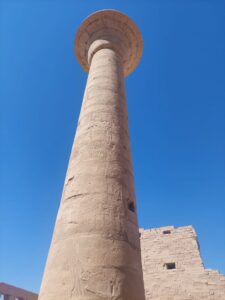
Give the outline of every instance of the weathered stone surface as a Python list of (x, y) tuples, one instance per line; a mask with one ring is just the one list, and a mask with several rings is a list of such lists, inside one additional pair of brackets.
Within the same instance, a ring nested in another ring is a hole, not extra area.
[(77, 55), (80, 63), (89, 73), (74, 143), (68, 167), (63, 193), (41, 287), (39, 300), (99, 300), (107, 299), (134, 300), (144, 300), (144, 291), (139, 234), (136, 211), (136, 205), (130, 149), (127, 112), (124, 83), (124, 76), (130, 73), (138, 63), (140, 57), (142, 46), (140, 34), (135, 24), (126, 16), (116, 11), (106, 10), (94, 14), (84, 21), (77, 33), (75, 46)]
[(76, 35), (75, 48), (76, 55), (82, 67), (87, 71), (89, 70), (91, 64), (91, 60), (94, 54), (99, 50), (103, 48), (109, 48), (114, 50), (121, 58), (120, 62), (123, 66), (123, 72), (125, 76), (129, 75), (135, 68), (138, 64), (142, 53), (142, 40), (140, 31), (133, 21), (127, 16), (115, 10), (102, 10), (89, 16), (81, 25)]
[[(214, 300), (225, 300), (225, 277), (214, 270), (205, 269), (199, 251), (199, 246), (196, 234), (192, 226), (175, 228), (171, 226), (146, 230), (140, 229), (141, 238), (142, 260), (146, 296), (146, 300)], [(173, 267), (175, 263), (175, 269), (166, 269)]]

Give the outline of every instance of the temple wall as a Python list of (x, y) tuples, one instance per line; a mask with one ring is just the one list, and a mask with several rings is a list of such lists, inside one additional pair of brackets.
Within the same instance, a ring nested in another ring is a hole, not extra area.
[(146, 230), (140, 229), (142, 254), (142, 259), (146, 297), (146, 300), (213, 300), (225, 300), (225, 277), (215, 270), (205, 269), (200, 255), (199, 246), (196, 234), (194, 228), (190, 226), (175, 228), (172, 226)]
[(0, 299), (7, 300), (37, 300), (38, 296), (38, 294), (13, 286), (2, 282), (0, 282)]

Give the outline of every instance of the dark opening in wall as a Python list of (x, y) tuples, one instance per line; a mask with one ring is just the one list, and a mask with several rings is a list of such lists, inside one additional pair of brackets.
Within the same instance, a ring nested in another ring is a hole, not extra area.
[(171, 234), (171, 231), (170, 230), (167, 230), (163, 231), (163, 234)]
[(133, 212), (135, 212), (135, 207), (133, 202), (129, 202), (128, 205), (128, 209)]
[(167, 270), (177, 269), (176, 268), (176, 264), (174, 263), (167, 263), (164, 265)]

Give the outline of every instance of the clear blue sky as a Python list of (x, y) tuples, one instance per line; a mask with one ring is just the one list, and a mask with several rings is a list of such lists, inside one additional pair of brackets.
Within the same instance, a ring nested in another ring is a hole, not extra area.
[(120, 10), (134, 19), (143, 33), (144, 51), (140, 65), (126, 80), (131, 138), (140, 226), (146, 228), (170, 225), (181, 226), (193, 224), (198, 234), (201, 246), (201, 251), (206, 267), (217, 269), (225, 274), (225, 55), (225, 2), (214, 0), (122, 0), (93, 0), (77, 1), (73, 0), (37, 1), (8, 0), (0, 2), (0, 67), (1, 137), (0, 157), (1, 161), (0, 254), (0, 280), (38, 292), (40, 284), (61, 194), (68, 161), (87, 76), (79, 66), (73, 54), (74, 34), (82, 20), (93, 11), (105, 8), (112, 8)]

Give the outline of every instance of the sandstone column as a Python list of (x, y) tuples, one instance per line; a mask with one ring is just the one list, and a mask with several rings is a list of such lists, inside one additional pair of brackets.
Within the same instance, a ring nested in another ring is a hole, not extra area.
[(64, 189), (42, 283), (39, 300), (66, 300), (70, 299), (79, 300), (144, 300), (144, 293), (139, 236), (130, 148), (124, 81), (124, 77), (133, 71), (139, 61), (142, 50), (141, 34), (131, 19), (117, 11), (111, 10), (102, 10), (88, 17), (81, 25), (77, 33), (75, 43), (75, 52), (82, 67), (89, 73), (75, 139), (72, 150), (65, 182)]

